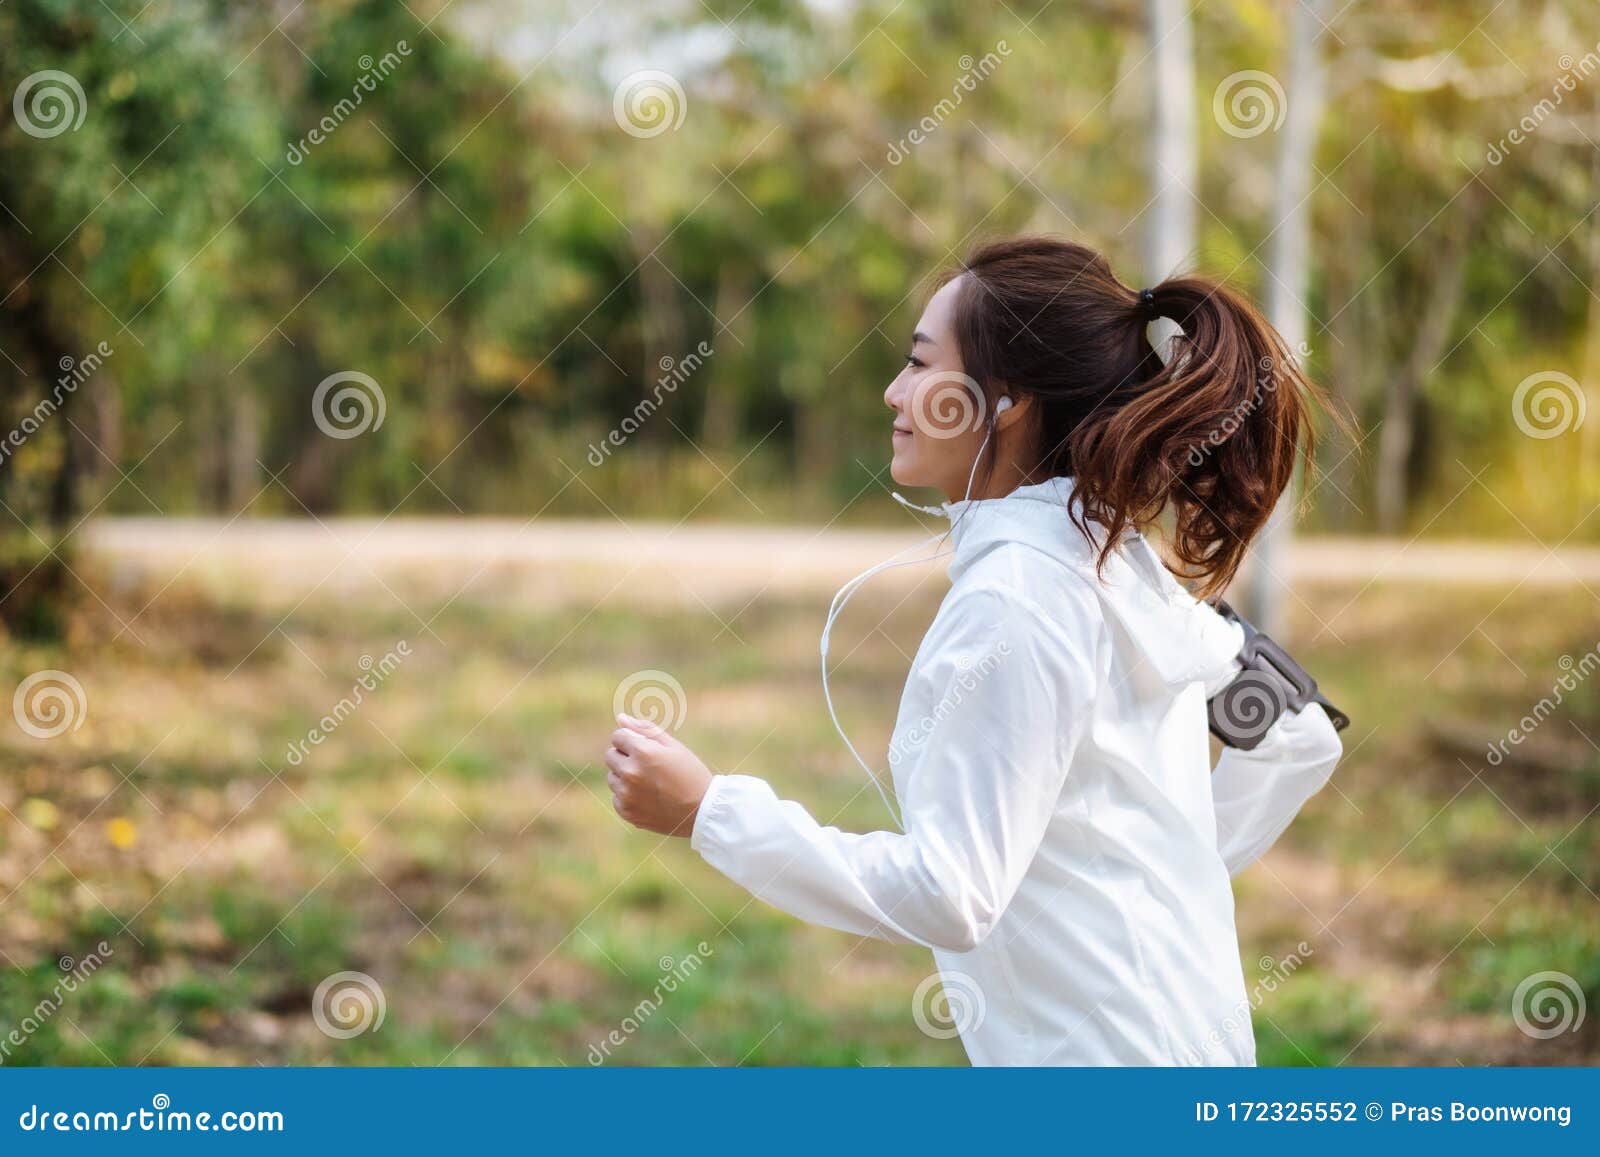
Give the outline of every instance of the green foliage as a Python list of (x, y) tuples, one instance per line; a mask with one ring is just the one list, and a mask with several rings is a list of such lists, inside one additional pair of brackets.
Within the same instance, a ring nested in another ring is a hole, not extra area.
[[(10, 428), (51, 392), (61, 359), (115, 351), (0, 471), (0, 499), (51, 547), (85, 512), (549, 512), (761, 517), (816, 516), (871, 516), (885, 447), (879, 397), (932, 275), (980, 238), (1028, 228), (1072, 234), (1103, 248), (1134, 278), (1149, 193), (1147, 35), (1137, 9), (865, 3), (826, 15), (803, 3), (637, 4), (629, 22), (543, 9), (347, 0), (295, 8), (170, 0), (135, 6), (87, 0), (15, 0), (0, 7), (4, 92), (44, 69), (68, 73), (84, 91), (82, 125), (41, 139), (0, 118), (1, 417)], [(1416, 437), (1404, 463), (1410, 509), (1436, 529), (1565, 530), (1596, 499), (1597, 471), (1578, 468), (1579, 439), (1530, 440), (1508, 421), (1514, 385), (1538, 370), (1585, 377), (1592, 280), (1589, 159), (1556, 122), (1493, 166), (1484, 154), (1552, 86), (1554, 49), (1582, 50), (1576, 2), (1534, 21), (1519, 3), (1487, 17), (1419, 0), (1400, 10), (1345, 9), (1325, 42), (1330, 81), (1313, 197), (1312, 364), (1370, 433), (1383, 424), (1392, 381), (1417, 361)], [(1220, 80), (1245, 68), (1275, 72), (1293, 100), (1281, 6), (1238, 0), (1194, 11), (1202, 163), (1199, 264), (1258, 294), (1267, 287), (1278, 135), (1229, 136), (1209, 113)], [(1334, 447), (1311, 493), (1320, 518), (1356, 527), (1371, 520), (1375, 441)], [(671, 71), (683, 89), (681, 124), (656, 136), (630, 135), (611, 104), (620, 78), (642, 65)], [(384, 392), (385, 420), (355, 439), (332, 439), (312, 419), (316, 386), (341, 371), (368, 374)], [(620, 450), (595, 466), (588, 454), (654, 390), (663, 357), (679, 362), (703, 340), (715, 351)], [(1419, 347), (1418, 325), (1466, 238), (1459, 293), (1437, 349)], [(1432, 52), (1445, 57), (1432, 72), (1402, 66)], [(995, 67), (965, 86), (970, 64), (989, 58)]]

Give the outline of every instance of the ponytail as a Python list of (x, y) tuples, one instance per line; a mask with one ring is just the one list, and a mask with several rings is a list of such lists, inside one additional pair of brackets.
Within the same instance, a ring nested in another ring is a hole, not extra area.
[[(1226, 587), (1293, 476), (1298, 454), (1312, 451), (1310, 404), (1316, 394), (1293, 351), (1253, 305), (1234, 291), (1202, 277), (1180, 275), (1141, 292), (1120, 283), (1103, 257), (1083, 246), (1047, 238), (1025, 237), (980, 248), (962, 272), (969, 278), (958, 299), (956, 326), (966, 372), (986, 385), (997, 383), (1034, 400), (1038, 475), (1071, 475), (1075, 481), (1074, 519), (1091, 540), (1100, 540), (1102, 565), (1126, 531), (1147, 527), (1171, 508), (1174, 522), (1170, 545), (1181, 574), (1208, 596)], [(1171, 339), (1164, 363), (1148, 340), (1147, 326), (1154, 318), (1169, 318), (1183, 330)]]
[[(1170, 548), (1186, 576), (1199, 582), (1202, 593), (1213, 594), (1225, 587), (1293, 477), (1297, 455), (1313, 449), (1308, 401), (1313, 391), (1295, 354), (1250, 301), (1205, 277), (1172, 278), (1153, 288), (1147, 316), (1172, 319), (1183, 331), (1171, 339), (1167, 361), (1141, 380), (1120, 405), (1100, 407), (1069, 434), (1069, 454), (1087, 517), (1106, 526), (1105, 555), (1126, 528), (1146, 526), (1170, 507), (1175, 515)], [(1132, 293), (1127, 308), (1141, 342), (1146, 314)]]

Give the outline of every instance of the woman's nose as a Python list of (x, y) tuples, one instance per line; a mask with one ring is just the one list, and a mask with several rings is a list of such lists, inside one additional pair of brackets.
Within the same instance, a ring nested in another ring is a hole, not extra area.
[(899, 402), (901, 391), (901, 384), (905, 374), (903, 370), (890, 382), (883, 395), (886, 406), (898, 411), (900, 407)]

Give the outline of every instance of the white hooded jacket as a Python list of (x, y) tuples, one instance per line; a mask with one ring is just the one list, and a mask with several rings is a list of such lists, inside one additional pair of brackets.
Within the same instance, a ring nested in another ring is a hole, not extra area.
[(1097, 575), (1094, 549), (1069, 519), (1070, 479), (1055, 479), (996, 499), (948, 504), (953, 523), (952, 584), (912, 663), (890, 748), (892, 776), (906, 831), (854, 834), (819, 825), (801, 804), (780, 800), (764, 780), (742, 775), (716, 775), (698, 811), (691, 844), (710, 864), (766, 902), (809, 921), (848, 932), (932, 947), (969, 1057), (974, 1064), (1253, 1064), (1255, 1053), (1228, 878), (1259, 858), (1330, 775), (1342, 747), (1321, 706), (1285, 714), (1251, 752), (1226, 748), (1214, 772), (1210, 766), (1205, 701), (1236, 672), (1242, 631), (1187, 593), (1141, 536), (1131, 534)]

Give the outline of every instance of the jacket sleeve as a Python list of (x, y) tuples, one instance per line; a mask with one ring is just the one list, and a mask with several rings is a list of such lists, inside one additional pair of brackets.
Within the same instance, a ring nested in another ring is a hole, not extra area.
[(1343, 752), (1339, 737), (1322, 706), (1311, 702), (1298, 713), (1286, 712), (1273, 724), (1260, 744), (1250, 751), (1225, 747), (1211, 778), (1219, 851), (1230, 875), (1236, 875), (1261, 857), (1275, 842), (1309, 798), (1324, 786)]
[(1057, 630), (1037, 609), (1009, 592), (980, 590), (959, 595), (941, 608), (911, 679), (935, 703), (924, 720), (901, 720), (891, 757), (899, 766), (905, 831), (852, 834), (819, 824), (800, 804), (779, 799), (765, 781), (744, 775), (717, 775), (702, 804), (692, 834), (692, 845), (710, 864), (761, 899), (802, 919), (844, 931), (960, 952), (971, 950), (987, 936), (1011, 900), (1042, 841), (1075, 748), (1086, 725), (1095, 678), (1092, 660), (1098, 622), (1083, 605), (1071, 609), (1083, 630)]

